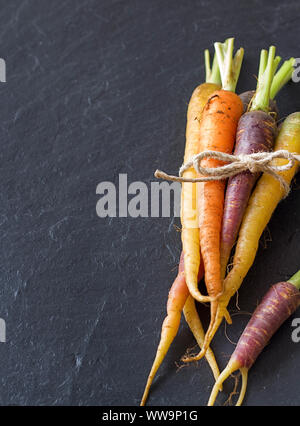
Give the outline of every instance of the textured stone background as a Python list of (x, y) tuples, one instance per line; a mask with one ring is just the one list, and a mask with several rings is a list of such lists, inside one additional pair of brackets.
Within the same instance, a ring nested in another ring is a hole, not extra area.
[[(187, 104), (194, 87), (204, 80), (203, 49), (231, 35), (237, 36), (237, 45), (245, 46), (246, 54), (238, 91), (254, 88), (260, 48), (275, 44), (283, 57), (300, 56), (299, 37), (299, 1), (220, 1), (128, 0), (0, 1), (0, 56), (7, 61), (7, 84), (0, 84), (0, 133), (1, 141), (0, 164), (0, 315), (7, 323), (7, 344), (0, 344), (0, 403), (27, 405), (137, 405), (156, 349), (168, 292), (180, 253), (180, 237), (172, 225), (179, 224), (178, 219), (125, 218), (101, 219), (96, 215), (96, 185), (103, 180), (117, 182), (119, 173), (127, 173), (129, 182), (140, 180), (149, 184), (157, 167), (174, 173), (182, 162)], [(279, 205), (265, 236), (266, 248), (260, 247), (255, 263), (239, 294), (239, 305), (242, 311), (251, 312), (270, 284), (287, 278), (299, 268), (300, 194), (296, 183), (290, 197)], [(291, 342), (291, 319), (276, 335), (251, 372), (246, 404), (299, 405), (299, 364), (300, 346)], [(175, 362), (195, 342), (184, 324), (160, 371), (149, 400), (151, 405), (205, 405), (214, 380), (205, 361), (182, 369), (176, 374)], [(299, 109), (300, 85), (290, 85), (278, 97), (282, 117)], [(225, 336), (223, 325), (213, 344), (220, 366), (224, 367), (234, 347)], [(249, 316), (237, 315), (227, 333), (231, 341), (236, 341)], [(207, 309), (200, 309), (206, 325), (208, 320)], [(237, 311), (233, 300), (230, 310)], [(233, 382), (224, 389), (230, 392)]]

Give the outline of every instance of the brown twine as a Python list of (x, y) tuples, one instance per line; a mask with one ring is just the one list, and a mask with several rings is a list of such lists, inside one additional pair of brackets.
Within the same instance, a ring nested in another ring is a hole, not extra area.
[[(291, 169), (296, 163), (300, 161), (300, 155), (294, 154), (286, 150), (280, 150), (273, 152), (263, 152), (248, 154), (232, 155), (217, 151), (205, 151), (196, 155), (189, 161), (181, 166), (179, 170), (179, 176), (170, 175), (157, 169), (154, 175), (157, 178), (179, 182), (189, 182), (193, 183), (200, 182), (206, 182), (227, 179), (242, 172), (249, 171), (252, 173), (268, 173), (280, 182), (285, 197), (288, 195), (290, 188), (283, 177), (278, 173)], [(201, 161), (205, 158), (209, 158), (229, 163), (223, 166), (208, 168), (201, 166)], [(193, 167), (196, 172), (202, 176), (197, 178), (187, 178), (183, 177), (184, 172)], [(271, 165), (272, 161), (277, 158), (288, 160), (287, 164), (281, 166)]]

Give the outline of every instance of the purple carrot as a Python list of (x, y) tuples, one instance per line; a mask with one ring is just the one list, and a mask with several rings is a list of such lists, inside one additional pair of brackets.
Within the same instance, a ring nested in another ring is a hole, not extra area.
[[(225, 277), (227, 263), (230, 256), (231, 250), (236, 240), (238, 232), (243, 216), (246, 207), (254, 185), (259, 176), (258, 173), (253, 174), (247, 171), (230, 178), (227, 186), (225, 198), (221, 239), (221, 271), (222, 277)], [(275, 120), (268, 113), (261, 111), (252, 111), (243, 115), (240, 120), (238, 125), (236, 143), (234, 153), (235, 155), (252, 153), (272, 150), (277, 131)]]
[(211, 394), (208, 405), (214, 405), (218, 393), (221, 388), (224, 381), (235, 371), (240, 370), (242, 374), (242, 386), (239, 398), (236, 405), (241, 405), (244, 398), (247, 386), (248, 371), (252, 366), (269, 341), (282, 324), (293, 314), (300, 305), (300, 270), (287, 282), (281, 282), (273, 285), (264, 297), (259, 306), (258, 306), (240, 338), (235, 350), (232, 355), (227, 366), (221, 374), (216, 382)]
[[(272, 88), (273, 97), (283, 85), (283, 80), (287, 83), (287, 74), (293, 67), (292, 61), (286, 61), (278, 72), (274, 77), (275, 70), (278, 64), (278, 57), (275, 58), (275, 48), (271, 46), (268, 58), (266, 58), (267, 53), (264, 49), (261, 55), (260, 68), (257, 88), (256, 92), (246, 92), (240, 96), (245, 106), (251, 101), (250, 111), (243, 114), (239, 122), (237, 132), (236, 143), (234, 153), (236, 155), (271, 151), (277, 134), (276, 118), (274, 113), (276, 105), (270, 103), (270, 92)], [(258, 173), (243, 172), (229, 179), (226, 191), (225, 197), (223, 219), (221, 235), (221, 246), (220, 250), (221, 266), (221, 277), (225, 278), (227, 265), (232, 249), (237, 237), (244, 213), (246, 207), (254, 185), (259, 176)], [(275, 86), (272, 85), (273, 78), (277, 80)], [(268, 110), (273, 107), (273, 112)]]

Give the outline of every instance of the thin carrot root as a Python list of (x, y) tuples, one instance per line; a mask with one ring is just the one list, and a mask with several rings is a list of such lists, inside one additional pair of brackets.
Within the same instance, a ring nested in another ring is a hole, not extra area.
[(147, 381), (143, 396), (140, 405), (144, 406), (148, 397), (151, 385), (156, 374), (171, 344), (177, 333), (180, 323), (181, 316), (180, 312), (176, 313), (174, 311), (166, 317), (162, 327), (162, 333), (160, 342), (158, 347), (156, 356), (154, 361), (149, 375)]
[[(233, 361), (229, 361), (228, 365), (227, 366), (223, 371), (216, 382), (213, 388), (208, 402), (208, 406), (212, 406), (214, 405), (219, 392), (221, 389), (222, 385), (227, 378), (234, 372), (240, 369), (240, 363), (235, 360)], [(241, 394), (242, 397), (244, 397), (246, 389), (242, 389), (243, 391), (243, 395)], [(245, 381), (243, 375), (243, 385), (242, 387), (244, 388)], [(240, 402), (241, 397), (240, 397), (238, 402)]]
[(245, 395), (247, 387), (248, 379), (248, 369), (246, 368), (242, 368), (240, 369), (242, 376), (242, 387), (241, 389), (239, 398), (236, 404), (236, 406), (241, 406), (243, 402)]
[(204, 357), (206, 352), (208, 349), (212, 340), (220, 325), (223, 319), (227, 314), (230, 318), (230, 316), (226, 308), (224, 310), (224, 306), (221, 306), (221, 310), (220, 308), (220, 304), (219, 304), (215, 318), (213, 322), (211, 321), (210, 325), (206, 333), (205, 338), (204, 344), (202, 346), (202, 350), (196, 355), (192, 357), (186, 356), (185, 355), (182, 359), (183, 362), (191, 362), (198, 361)]
[[(203, 350), (210, 345), (211, 342), (219, 327), (222, 322), (224, 317), (226, 318), (226, 312), (228, 312), (226, 308), (224, 309), (224, 306), (223, 306), (219, 304), (217, 312), (214, 323), (210, 325), (212, 326), (208, 329), (205, 339), (205, 342), (203, 348)], [(228, 303), (226, 303), (225, 307), (227, 307)]]
[[(218, 305), (219, 307), (218, 301), (212, 301), (210, 305), (210, 323), (208, 329), (208, 333), (210, 333), (210, 331), (213, 327), (216, 320), (217, 310), (218, 312)], [(204, 356), (205, 356), (207, 351), (209, 347), (209, 345), (206, 345), (205, 339), (203, 345), (203, 347), (202, 351), (199, 353), (203, 352), (202, 358)], [(189, 360), (187, 359), (186, 358), (185, 362), (194, 361), (193, 357), (192, 356)]]
[(224, 313), (224, 315), (226, 322), (230, 325), (232, 324), (232, 320), (230, 315), (227, 309), (226, 309)]
[[(204, 330), (200, 320), (198, 314), (195, 304), (195, 301), (190, 295), (187, 300), (183, 310), (186, 321), (196, 340), (200, 348), (203, 346), (205, 338)], [(206, 352), (205, 356), (214, 376), (215, 380), (217, 380), (220, 374), (219, 368), (216, 361), (214, 354), (211, 348), (208, 348)]]
[(221, 295), (221, 294), (215, 297), (203, 295), (198, 289), (197, 291), (193, 291), (192, 290), (191, 295), (193, 298), (194, 299), (201, 303), (212, 303), (216, 301)]

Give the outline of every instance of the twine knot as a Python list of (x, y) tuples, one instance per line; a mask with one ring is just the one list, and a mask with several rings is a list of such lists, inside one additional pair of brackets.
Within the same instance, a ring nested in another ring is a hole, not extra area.
[[(262, 173), (268, 173), (279, 181), (284, 193), (285, 198), (288, 194), (290, 189), (288, 184), (279, 173), (291, 169), (296, 163), (300, 161), (300, 156), (292, 153), (286, 150), (279, 150), (274, 152), (261, 152), (249, 154), (232, 155), (216, 151), (205, 151), (196, 155), (189, 161), (181, 166), (179, 170), (179, 176), (175, 176), (169, 175), (157, 169), (154, 177), (172, 181), (185, 182), (204, 182), (228, 179), (240, 173), (248, 171), (253, 174)], [(206, 158), (213, 159), (228, 163), (219, 167), (201, 167), (201, 161)], [(201, 177), (195, 178), (187, 178), (183, 177), (184, 172), (192, 167)], [(281, 166), (272, 164), (272, 161), (277, 158), (286, 159), (287, 163)]]

